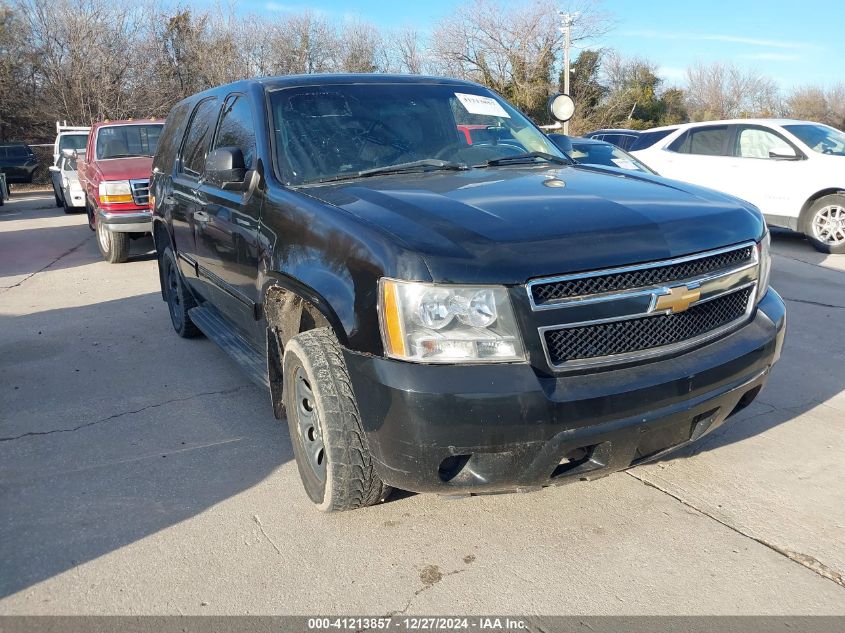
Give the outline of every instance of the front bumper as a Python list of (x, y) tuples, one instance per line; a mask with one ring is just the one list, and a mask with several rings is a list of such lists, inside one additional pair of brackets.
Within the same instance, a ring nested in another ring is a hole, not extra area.
[(97, 222), (102, 224), (109, 232), (135, 233), (148, 233), (152, 232), (152, 214), (150, 210), (119, 211), (107, 211), (100, 208), (97, 213)]
[(729, 415), (750, 404), (763, 385), (773, 364), (779, 359), (785, 333), (785, 307), (779, 295), (770, 289), (747, 325), (717, 341), (677, 357), (626, 368), (564, 377), (539, 374), (526, 364), (478, 365), (424, 365), (344, 352), (369, 446), (378, 474), (388, 484), (410, 491), (452, 494), (526, 490), (578, 479), (593, 479), (656, 457), (667, 451), (697, 439), (719, 427)]

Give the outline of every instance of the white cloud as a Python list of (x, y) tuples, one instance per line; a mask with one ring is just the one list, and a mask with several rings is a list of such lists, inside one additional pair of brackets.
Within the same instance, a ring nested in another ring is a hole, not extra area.
[(749, 59), (761, 61), (774, 61), (791, 62), (800, 60), (800, 56), (795, 54), (768, 52), (762, 52), (743, 56)]
[(711, 34), (679, 33), (652, 30), (622, 31), (623, 36), (670, 40), (724, 42), (742, 44), (752, 46), (793, 50), (818, 48), (814, 45), (798, 41), (776, 40), (752, 38), (727, 34)]
[(656, 74), (667, 82), (672, 83), (682, 82), (686, 80), (686, 69), (680, 67), (668, 66), (660, 66), (657, 70)]

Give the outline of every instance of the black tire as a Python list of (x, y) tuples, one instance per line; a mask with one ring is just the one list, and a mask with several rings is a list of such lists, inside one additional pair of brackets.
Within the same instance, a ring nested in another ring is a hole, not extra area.
[(62, 204), (63, 210), (65, 214), (70, 214), (75, 212), (76, 210), (75, 208), (71, 207), (67, 204), (67, 202), (63, 197)]
[[(801, 220), (802, 224), (801, 229), (814, 248), (820, 252), (834, 254), (845, 254), (845, 194), (830, 194), (817, 199), (805, 212)], [(834, 226), (833, 234), (824, 232), (823, 225)], [(831, 219), (831, 213), (838, 213), (838, 219)]]
[(96, 231), (98, 247), (105, 261), (113, 264), (126, 262), (129, 255), (129, 234), (109, 231), (104, 226), (97, 223)]
[(188, 311), (197, 305), (193, 297), (187, 289), (175, 259), (172, 249), (168, 246), (159, 257), (159, 264), (161, 277), (164, 281), (165, 300), (167, 302), (172, 324), (176, 333), (182, 338), (193, 338), (199, 336), (201, 332), (190, 318)]
[(389, 495), (391, 488), (383, 483), (375, 471), (362, 428), (357, 403), (339, 344), (329, 328), (321, 328), (302, 333), (292, 338), (285, 347), (283, 361), (284, 396), (290, 434), (300, 476), (308, 496), (321, 511), (328, 512), (356, 509), (379, 503)]
[(96, 231), (96, 227), (95, 216), (93, 207), (89, 204), (86, 199), (86, 210), (88, 221), (88, 226), (91, 231)]

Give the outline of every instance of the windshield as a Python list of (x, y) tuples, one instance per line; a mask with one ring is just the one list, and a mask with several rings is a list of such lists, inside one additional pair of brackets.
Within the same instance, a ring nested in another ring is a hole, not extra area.
[(153, 156), (155, 152), (163, 124), (144, 124), (142, 125), (119, 125), (100, 128), (97, 133), (96, 152), (96, 159), (105, 159), (147, 156)]
[(63, 134), (60, 136), (58, 148), (60, 155), (63, 149), (84, 150), (86, 146), (88, 137), (88, 133), (80, 133), (78, 134)]
[(654, 174), (655, 172), (629, 154), (617, 147), (608, 143), (580, 143), (573, 141), (573, 149), (569, 154), (576, 162), (584, 164), (601, 165), (630, 170), (634, 170)]
[(270, 93), (278, 163), (289, 184), (307, 184), (346, 176), (353, 177), (360, 172), (420, 161), (435, 160), (470, 166), (505, 157), (532, 152), (541, 152), (566, 159), (559, 150), (519, 112), (495, 95), (483, 88), (429, 84), (343, 84), (282, 89)]
[(829, 126), (818, 124), (801, 124), (799, 125), (785, 125), (783, 127), (794, 135), (810, 148), (819, 153), (841, 156), (845, 156), (845, 133)]

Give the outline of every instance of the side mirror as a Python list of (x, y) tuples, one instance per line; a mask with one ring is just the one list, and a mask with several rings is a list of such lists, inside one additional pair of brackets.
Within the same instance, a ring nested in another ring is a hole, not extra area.
[(243, 152), (238, 147), (221, 147), (214, 150), (207, 156), (205, 170), (205, 179), (207, 183), (225, 190), (243, 190), (246, 186), (246, 171)]
[(797, 160), (800, 158), (794, 150), (794, 149), (788, 146), (781, 146), (769, 151), (769, 158), (779, 160)]
[(575, 104), (572, 98), (568, 94), (561, 93), (550, 96), (548, 103), (549, 111), (554, 119), (561, 122), (565, 122), (571, 119), (574, 114), (575, 108)]
[(73, 149), (66, 148), (61, 151), (62, 156), (66, 158), (78, 158), (77, 150)]
[(568, 153), (572, 152), (573, 148), (571, 139), (568, 135), (553, 133), (546, 136), (562, 151), (568, 154)]

